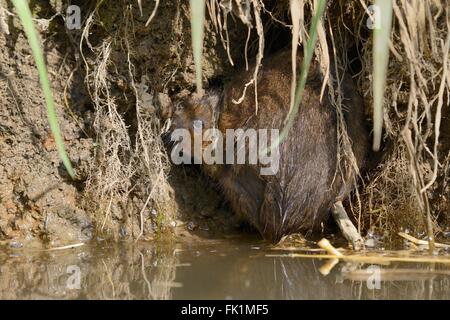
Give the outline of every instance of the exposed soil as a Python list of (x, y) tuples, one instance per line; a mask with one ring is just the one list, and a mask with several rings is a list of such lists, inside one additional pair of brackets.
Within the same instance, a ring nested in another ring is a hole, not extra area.
[[(143, 194), (133, 193), (130, 202), (125, 204), (120, 199), (108, 198), (109, 219), (104, 218), (105, 212), (98, 213), (101, 199), (94, 198), (86, 189), (86, 180), (94, 175), (98, 161), (99, 138), (94, 126), (95, 110), (85, 82), (86, 73), (77, 46), (82, 30), (67, 31), (60, 17), (54, 15), (64, 9), (58, 1), (48, 4), (44, 1), (35, 1), (31, 9), (38, 18), (37, 25), (41, 36), (59, 121), (67, 151), (77, 174), (76, 180), (71, 180), (61, 163), (49, 128), (44, 99), (40, 88), (37, 70), (27, 41), (17, 17), (6, 16), (10, 34), (0, 33), (0, 144), (0, 241), (17, 247), (48, 242), (50, 246), (73, 242), (85, 241), (97, 235), (121, 239), (134, 238), (140, 231), (139, 213), (145, 201)], [(99, 25), (93, 26), (88, 45), (96, 46), (106, 34), (117, 28), (117, 24), (124, 23), (123, 11), (128, 7), (136, 18), (134, 22), (133, 59), (136, 63), (136, 79), (144, 75), (152, 92), (161, 92), (162, 97), (192, 89), (194, 70), (190, 46), (189, 17), (186, 2), (168, 1), (160, 4), (157, 20), (147, 28), (143, 26), (152, 9), (146, 5), (142, 18), (136, 5), (130, 7), (125, 3), (115, 6), (104, 6), (98, 13)], [(157, 236), (157, 230), (173, 231), (177, 230), (183, 235), (198, 234), (206, 236), (229, 233), (235, 226), (226, 207), (221, 208), (222, 200), (193, 169), (176, 169), (167, 173), (171, 186), (166, 191), (169, 204), (163, 208), (149, 206), (145, 211), (143, 236), (148, 239)], [(127, 102), (133, 93), (129, 81), (118, 75), (127, 73), (126, 54), (120, 44), (114, 44), (110, 62), (118, 69), (117, 77), (107, 79), (113, 86), (112, 93), (119, 102), (118, 108), (130, 130), (130, 137), (136, 129), (131, 100)], [(230, 74), (226, 52), (208, 24), (205, 52), (204, 76), (210, 79)], [(87, 60), (95, 63), (96, 54), (88, 49), (84, 53)], [(80, 2), (82, 12), (90, 12), (92, 4)], [(232, 47), (231, 54), (238, 56), (240, 46)], [(231, 37), (237, 38), (236, 31), (230, 28)], [(13, 8), (1, 4), (11, 12)]]
[[(14, 28), (10, 28), (11, 35), (0, 34), (0, 100), (2, 104), (0, 114), (0, 238), (18, 241), (47, 240), (51, 242), (68, 241), (84, 241), (92, 236), (93, 227), (91, 219), (81, 205), (80, 183), (70, 179), (62, 166), (49, 128), (44, 101), (39, 83), (37, 70), (27, 41), (23, 33)], [(58, 45), (57, 34), (47, 37), (45, 44), (45, 55), (47, 62), (59, 119), (65, 143), (71, 160), (81, 173), (92, 159), (93, 140), (87, 137), (83, 132), (86, 127), (84, 120), (88, 119), (89, 113), (85, 113), (84, 118), (76, 116), (87, 111), (83, 103), (72, 106), (73, 118), (64, 108), (64, 93), (66, 81), (71, 71), (70, 59)], [(79, 75), (75, 75), (75, 82), (79, 83), (71, 88), (72, 94), (77, 94), (82, 102), (85, 95), (84, 88), (80, 81)]]

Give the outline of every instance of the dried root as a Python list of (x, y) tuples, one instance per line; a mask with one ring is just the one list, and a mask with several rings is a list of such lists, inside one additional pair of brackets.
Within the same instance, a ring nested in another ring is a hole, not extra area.
[[(86, 83), (95, 107), (94, 129), (97, 135), (96, 140), (97, 145), (95, 159), (90, 175), (86, 183), (86, 193), (94, 214), (98, 216), (95, 220), (102, 222), (97, 226), (100, 233), (107, 233), (116, 225), (120, 226), (122, 235), (138, 239), (145, 234), (151, 235), (154, 230), (148, 229), (148, 223), (160, 224), (169, 222), (173, 213), (169, 206), (170, 200), (170, 187), (167, 182), (168, 160), (160, 136), (160, 122), (156, 114), (156, 108), (153, 103), (153, 96), (144, 77), (137, 83), (135, 79), (136, 71), (133, 62), (133, 18), (130, 7), (124, 13), (123, 26), (117, 33), (95, 46), (90, 45), (88, 37), (89, 28), (93, 25), (95, 10), (86, 23), (80, 48), (85, 44), (95, 53), (93, 60), (84, 57), (86, 72)], [(134, 107), (131, 101), (125, 102), (112, 93), (112, 84), (109, 79), (123, 77), (112, 64), (111, 53), (118, 46), (125, 50), (127, 58), (128, 82), (131, 88), (131, 97), (134, 101)], [(134, 114), (134, 120), (124, 119)]]

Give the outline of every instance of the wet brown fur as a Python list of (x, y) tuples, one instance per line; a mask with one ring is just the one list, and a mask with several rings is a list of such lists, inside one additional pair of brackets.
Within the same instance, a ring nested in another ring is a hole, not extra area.
[[(337, 171), (337, 119), (336, 112), (329, 100), (326, 90), (320, 103), (320, 93), (322, 78), (318, 65), (312, 62), (302, 102), (298, 114), (287, 138), (280, 146), (280, 164), (278, 174), (270, 176), (260, 176), (260, 165), (201, 165), (206, 174), (219, 182), (225, 196), (235, 213), (247, 220), (260, 231), (264, 238), (272, 242), (277, 242), (285, 235), (298, 232), (305, 233), (313, 233), (317, 231), (321, 223), (328, 218), (330, 208), (335, 201), (345, 199), (351, 190), (354, 172), (345, 178), (345, 183)], [(233, 103), (233, 99), (238, 100), (246, 83), (252, 79), (253, 69), (240, 73), (219, 92), (214, 90), (208, 92), (201, 98), (190, 97), (181, 102), (180, 106), (173, 116), (173, 128), (190, 128), (192, 120), (202, 119), (205, 128), (218, 127), (224, 135), (226, 129), (248, 128), (261, 129), (277, 128), (281, 131), (290, 103), (291, 65), (291, 50), (285, 50), (267, 59), (262, 67), (258, 77), (258, 96), (259, 108), (256, 115), (254, 91), (253, 85), (249, 86), (244, 100), (239, 104)], [(368, 134), (364, 125), (363, 102), (356, 92), (350, 79), (345, 77), (342, 86), (346, 109), (344, 115), (349, 136), (353, 144), (352, 148), (358, 164), (361, 167), (368, 151)], [(213, 120), (213, 109), (218, 113), (217, 122)], [(297, 65), (301, 65), (301, 58), (299, 54)]]

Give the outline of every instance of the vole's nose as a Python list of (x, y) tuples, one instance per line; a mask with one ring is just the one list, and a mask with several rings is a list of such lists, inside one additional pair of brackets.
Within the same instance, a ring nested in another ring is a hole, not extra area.
[(170, 138), (171, 132), (169, 131), (165, 132), (161, 135), (161, 138), (164, 144), (168, 144), (170, 142)]

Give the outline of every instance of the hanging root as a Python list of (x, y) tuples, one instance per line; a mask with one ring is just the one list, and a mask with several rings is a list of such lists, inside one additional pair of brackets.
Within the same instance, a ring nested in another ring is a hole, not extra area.
[[(221, 2), (219, 5), (217, 0), (211, 0), (209, 7), (211, 16), (221, 37), (223, 44), (227, 51), (230, 63), (234, 65), (233, 61), (230, 55), (230, 45), (227, 28), (227, 16), (234, 11), (240, 19), (248, 28), (248, 34), (245, 49), (246, 68), (248, 69), (247, 51), (250, 34), (252, 28), (255, 27), (258, 35), (258, 51), (252, 79), (247, 83), (244, 86), (242, 94), (238, 99), (233, 99), (232, 102), (239, 105), (244, 100), (248, 86), (253, 85), (255, 100), (255, 112), (257, 115), (258, 109), (258, 86), (257, 79), (264, 55), (264, 30), (261, 15), (264, 4), (262, 0), (247, 0), (243, 1), (237, 0), (234, 1), (230, 0)], [(216, 7), (219, 9), (217, 19), (213, 13)], [(226, 37), (226, 41), (225, 41), (221, 31), (225, 31)], [(221, 22), (221, 11), (224, 17), (223, 25)], [(251, 14), (253, 7), (253, 17)]]
[[(91, 169), (90, 175), (86, 183), (86, 193), (90, 199), (88, 204), (96, 216), (96, 221), (100, 221), (97, 230), (102, 233), (108, 233), (115, 224), (122, 225), (123, 233), (138, 239), (148, 231), (148, 221), (152, 216), (149, 212), (156, 212), (155, 218), (159, 222), (170, 219), (170, 212), (166, 206), (170, 201), (170, 188), (167, 181), (168, 160), (160, 138), (160, 124), (153, 101), (153, 96), (148, 87), (145, 76), (137, 84), (135, 78), (136, 71), (133, 61), (133, 18), (131, 8), (126, 6), (121, 27), (115, 33), (95, 47), (89, 44), (89, 30), (94, 23), (95, 10), (86, 22), (80, 49), (85, 42), (93, 53), (86, 57), (82, 51), (87, 72), (85, 81), (95, 107), (94, 129), (96, 134), (96, 160)], [(128, 102), (118, 100), (117, 94), (113, 94), (113, 85), (110, 80), (127, 76), (119, 73), (112, 63), (111, 52), (119, 46), (125, 51), (127, 59), (128, 81), (132, 90)], [(131, 121), (125, 119), (124, 107), (127, 114), (135, 114), (135, 119)], [(134, 110), (130, 110), (130, 105), (134, 99)]]
[[(394, 21), (391, 45), (391, 61), (387, 76), (386, 100), (384, 117), (386, 136), (393, 141), (392, 156), (383, 165), (377, 176), (369, 183), (370, 199), (378, 204), (369, 211), (379, 210), (378, 220), (386, 220), (386, 215), (392, 215), (392, 219), (413, 221), (420, 220), (421, 231), (426, 230), (429, 241), (433, 242), (434, 234), (440, 231), (436, 219), (439, 214), (439, 199), (434, 194), (441, 192), (446, 174), (442, 164), (448, 157), (450, 141), (441, 139), (441, 123), (448, 112), (450, 85), (449, 77), (450, 9), (445, 1), (415, 1), (397, 0), (393, 2)], [(370, 44), (363, 49), (363, 71), (360, 79), (370, 79), (371, 71), (371, 48)], [(361, 82), (364, 93), (369, 91), (370, 82)], [(407, 212), (401, 212), (408, 215), (404, 220), (399, 213), (406, 207), (413, 207)], [(408, 179), (408, 186), (402, 183)], [(403, 184), (404, 188), (397, 187)]]
[[(394, 0), (393, 5), (393, 24), (390, 47), (391, 54), (386, 83), (384, 111), (384, 151), (386, 155), (370, 175), (363, 188), (357, 188), (351, 203), (351, 212), (358, 222), (357, 229), (360, 233), (365, 230), (394, 234), (404, 228), (421, 234), (425, 229), (430, 239), (441, 231), (440, 220), (449, 222), (450, 198), (449, 168), (450, 158), (449, 104), (450, 98), (450, 9), (445, 0)], [(124, 5), (123, 16), (117, 28), (98, 42), (88, 38), (96, 27), (102, 27), (98, 20), (98, 9), (103, 3), (98, 1), (96, 7), (86, 20), (80, 43), (80, 49), (86, 72), (85, 80), (95, 109), (93, 127), (96, 137), (95, 161), (86, 184), (86, 191), (91, 200), (89, 206), (100, 218), (99, 228), (105, 230), (118, 221), (132, 225), (128, 230), (137, 238), (146, 235), (152, 210), (164, 216), (169, 214), (165, 204), (170, 202), (167, 182), (168, 160), (159, 137), (161, 127), (153, 100), (155, 93), (150, 75), (161, 74), (140, 67), (140, 61), (134, 57), (139, 45), (135, 42), (134, 20), (129, 5)], [(323, 77), (321, 99), (327, 87), (328, 97), (337, 110), (337, 175), (356, 185), (360, 175), (345, 126), (344, 111), (346, 102), (343, 98), (341, 84), (344, 74), (353, 74), (359, 92), (364, 98), (368, 110), (372, 103), (372, 51), (371, 30), (366, 29), (367, 6), (365, 1), (349, 1), (330, 1), (323, 22), (319, 24), (315, 58), (319, 63)], [(231, 65), (235, 64), (232, 48), (231, 23), (240, 19), (247, 31), (244, 50), (245, 64), (248, 68), (247, 50), (252, 47), (252, 35), (255, 35), (256, 62), (252, 78), (242, 89), (242, 94), (233, 103), (240, 103), (245, 98), (246, 90), (254, 90), (257, 107), (257, 76), (263, 62), (264, 34), (268, 29), (264, 23), (264, 14), (278, 24), (292, 29), (294, 33), (293, 43), (304, 44), (307, 38), (308, 20), (314, 10), (315, 1), (293, 0), (297, 11), (291, 12), (295, 21), (291, 24), (283, 22), (278, 15), (267, 10), (267, 0), (208, 0), (207, 4), (210, 25), (217, 33), (217, 43), (222, 45)], [(180, 53), (186, 43), (181, 43), (171, 54), (175, 60), (171, 67), (169, 80), (165, 76), (154, 81), (163, 82), (189, 74), (189, 67), (183, 64), (190, 59)], [(150, 23), (156, 23), (159, 12), (166, 6), (158, 6), (159, 1), (152, 2), (147, 15)], [(182, 7), (174, 6), (176, 13), (174, 20), (176, 34), (182, 38)], [(128, 92), (117, 94), (112, 82), (118, 78), (130, 85)], [(125, 51), (128, 59), (115, 60), (114, 55)], [(289, 8), (279, 2), (280, 11), (287, 13)], [(187, 75), (179, 87), (184, 89), (189, 80)], [(128, 216), (133, 222), (125, 222)]]

